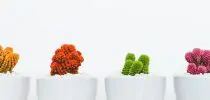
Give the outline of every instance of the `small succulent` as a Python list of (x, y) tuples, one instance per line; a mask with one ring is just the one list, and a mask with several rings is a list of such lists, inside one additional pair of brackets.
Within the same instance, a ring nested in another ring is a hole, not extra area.
[(132, 53), (128, 53), (126, 56), (124, 65), (122, 70), (122, 74), (125, 75), (129, 75), (134, 76), (134, 75), (143, 73), (145, 74), (149, 74), (149, 63), (150, 59), (149, 61), (149, 56), (143, 54), (143, 56), (142, 54), (136, 62), (135, 59), (135, 55)]
[(142, 62), (138, 61), (134, 61), (129, 72), (129, 75), (134, 76), (136, 75), (134, 74), (137, 74), (141, 71), (143, 66)]
[(81, 64), (84, 60), (84, 59), (80, 51), (77, 51), (74, 45), (70, 44), (63, 44), (62, 46), (55, 51), (55, 53), (52, 58), (52, 62), (50, 68), (51, 66), (51, 71), (50, 73), (52, 76), (56, 74), (61, 75), (68, 74), (66, 73), (77, 74), (78, 72), (78, 70), (81, 65)]
[(127, 61), (126, 59), (122, 72), (122, 74), (127, 75), (128, 75), (131, 67), (133, 63), (133, 61), (129, 59)]
[(6, 47), (4, 50), (2, 46), (0, 46), (0, 73), (7, 73), (9, 70), (10, 74), (17, 63), (19, 59), (19, 54), (15, 53), (13, 53), (13, 48), (9, 47)]
[(135, 61), (135, 55), (132, 53), (128, 53), (126, 56), (125, 60), (130, 60)]
[(209, 73), (210, 71), (210, 50), (203, 50), (199, 48), (195, 48), (191, 51), (186, 53), (185, 56), (186, 61), (189, 63), (187, 69), (187, 73), (194, 74), (192, 75), (200, 74)]
[(143, 54), (139, 57), (138, 61), (142, 62), (143, 64), (143, 70), (140, 72), (138, 73), (142, 73), (147, 74), (149, 73), (149, 66), (150, 60), (149, 56), (148, 56), (144, 54)]

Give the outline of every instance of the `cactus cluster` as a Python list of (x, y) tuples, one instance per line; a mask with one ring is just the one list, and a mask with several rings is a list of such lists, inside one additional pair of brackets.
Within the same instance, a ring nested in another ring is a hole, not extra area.
[(61, 75), (68, 74), (66, 73), (77, 74), (78, 72), (78, 70), (81, 65), (81, 64), (84, 60), (80, 51), (77, 51), (74, 45), (70, 44), (63, 44), (60, 49), (59, 47), (55, 52), (55, 53), (52, 58), (52, 62), (50, 68), (51, 66), (51, 71), (50, 73), (52, 76), (56, 74)]
[(188, 62), (187, 73), (193, 74), (194, 75), (199, 74), (210, 73), (210, 50), (203, 50), (199, 48), (195, 48), (191, 51), (186, 53), (185, 56), (186, 61)]
[(4, 50), (3, 48), (0, 44), (0, 73), (7, 73), (9, 70), (10, 74), (17, 63), (19, 59), (19, 54), (15, 53), (13, 53), (13, 48), (9, 47), (6, 47)]
[(143, 54), (139, 57), (137, 61), (136, 60), (135, 55), (132, 53), (128, 53), (126, 56), (124, 65), (122, 70), (122, 74), (124, 75), (128, 75), (135, 76), (137, 74), (142, 74), (140, 73), (149, 74), (149, 63), (150, 61), (149, 56), (148, 56), (144, 54)]

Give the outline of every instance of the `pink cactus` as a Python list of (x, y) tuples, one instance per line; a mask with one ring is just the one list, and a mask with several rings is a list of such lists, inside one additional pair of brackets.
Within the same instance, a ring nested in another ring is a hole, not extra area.
[(198, 66), (198, 74), (202, 74), (201, 73), (203, 74), (207, 72), (207, 70), (206, 66)]
[(203, 50), (202, 50), (198, 48), (194, 48), (192, 52), (193, 56), (193, 57), (196, 61), (197, 64), (201, 63), (201, 57), (203, 53)]
[(197, 68), (195, 64), (193, 63), (189, 63), (188, 67), (187, 72), (191, 74), (197, 74)]
[(210, 73), (210, 50), (202, 50), (198, 48), (194, 48), (192, 52), (188, 52), (185, 54), (185, 58), (186, 60), (189, 64), (187, 70), (188, 73), (195, 75), (195, 74), (199, 74)]
[(188, 52), (185, 54), (185, 58), (188, 63), (194, 63), (193, 55), (192, 52)]
[(192, 52), (195, 59), (201, 58), (202, 53), (203, 55), (203, 50), (202, 50), (198, 48), (194, 48)]
[(206, 66), (207, 72), (208, 73), (210, 73), (210, 66)]
[(210, 63), (210, 50), (204, 50), (203, 53), (202, 57), (203, 65), (204, 63), (207, 67)]

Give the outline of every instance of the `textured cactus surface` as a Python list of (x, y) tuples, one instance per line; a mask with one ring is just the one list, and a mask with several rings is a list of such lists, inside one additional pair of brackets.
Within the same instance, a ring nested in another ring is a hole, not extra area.
[(126, 60), (122, 71), (122, 74), (127, 75), (128, 75), (131, 67), (133, 63), (133, 61), (129, 59), (130, 60)]
[(138, 61), (134, 61), (129, 72), (129, 75), (134, 76), (136, 76), (134, 75), (139, 73), (139, 70), (140, 72), (143, 66), (142, 62)]
[(1, 74), (3, 71), (5, 73), (9, 71), (12, 72), (12, 70), (15, 66), (17, 63), (19, 59), (19, 55), (15, 53), (11, 53), (7, 56), (6, 57), (0, 69)]
[(191, 51), (186, 53), (185, 56), (186, 61), (189, 63), (187, 69), (187, 73), (194, 74), (192, 75), (200, 74), (209, 73), (210, 71), (210, 50), (203, 50), (199, 48), (195, 48)]
[(13, 53), (13, 48), (9, 47), (6, 47), (4, 50), (2, 46), (0, 46), (0, 73), (5, 73), (9, 72), (7, 71), (12, 72), (13, 69), (18, 62), (19, 58), (19, 54), (15, 53)]
[(148, 56), (144, 54), (141, 55), (137, 61), (135, 61), (135, 55), (132, 53), (128, 53), (125, 58), (125, 62), (121, 73), (124, 75), (128, 75), (135, 76), (137, 74), (141, 74), (141, 73), (145, 74), (149, 74), (149, 66), (150, 60), (149, 56)]
[(135, 55), (133, 53), (129, 53), (126, 55), (126, 59), (124, 60), (130, 60), (135, 61)]
[(139, 61), (143, 63), (143, 70), (140, 72), (139, 73), (149, 74), (149, 66), (150, 60), (149, 56), (148, 56), (144, 54), (140, 56), (138, 60)]
[(3, 48), (0, 44), (0, 51), (4, 50), (3, 49)]
[(69, 73), (73, 74), (77, 74), (78, 72), (79, 66), (80, 68), (81, 64), (84, 60), (80, 51), (77, 51), (74, 45), (70, 44), (65, 44), (60, 47), (62, 48), (58, 48), (55, 52), (54, 56), (52, 58), (52, 62), (50, 68), (51, 66), (51, 73), (49, 74), (53, 75), (57, 74), (59, 75), (63, 75)]

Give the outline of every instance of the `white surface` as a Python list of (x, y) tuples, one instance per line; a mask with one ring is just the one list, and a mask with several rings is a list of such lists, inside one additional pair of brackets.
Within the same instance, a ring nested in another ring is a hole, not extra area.
[[(178, 72), (183, 73), (185, 72), (187, 65), (186, 61), (184, 59), (184, 53), (191, 50), (195, 47), (200, 47), (204, 49), (210, 49), (209, 40), (210, 34), (210, 13), (208, 13), (210, 8), (210, 0), (0, 0), (0, 43), (4, 46), (13, 46), (15, 51), (20, 53), (20, 59), (18, 64), (14, 70), (19, 73), (34, 77), (37, 75), (44, 75), (49, 73), (51, 58), (54, 51), (57, 48), (63, 43), (74, 43), (83, 54), (85, 59), (80, 71), (85, 72), (97, 77), (99, 80), (99, 84), (97, 100), (106, 100), (104, 84), (104, 77), (116, 71), (121, 70), (124, 62), (124, 58), (127, 52), (133, 52), (137, 55), (144, 53), (149, 54), (151, 58), (151, 64), (150, 69), (152, 73), (167, 76), (166, 100), (175, 100), (173, 85), (173, 75)], [(36, 100), (35, 80), (33, 77), (30, 91), (29, 100)]]
[(38, 100), (95, 100), (96, 94), (97, 81), (95, 78), (91, 77), (87, 74), (81, 74), (83, 75), (77, 74), (79, 75), (71, 75), (64, 77), (59, 77), (61, 78), (55, 77), (45, 77), (37, 79), (37, 92)]
[(106, 91), (108, 100), (164, 100), (165, 90), (166, 85), (166, 81), (165, 77), (161, 76), (143, 75), (137, 75), (133, 77), (132, 76), (114, 75), (110, 75), (112, 76), (108, 76), (105, 80)]
[(208, 74), (208, 76), (202, 75), (176, 75), (174, 78), (174, 84), (176, 96), (177, 100), (210, 100), (209, 94), (210, 90), (210, 85), (209, 87), (210, 82), (210, 78)]
[(19, 75), (15, 75), (15, 76), (11, 74), (6, 74), (8, 75), (0, 75), (0, 96), (1, 100), (27, 100), (28, 95), (29, 91), (29, 83), (30, 79), (27, 77), (26, 77)]

